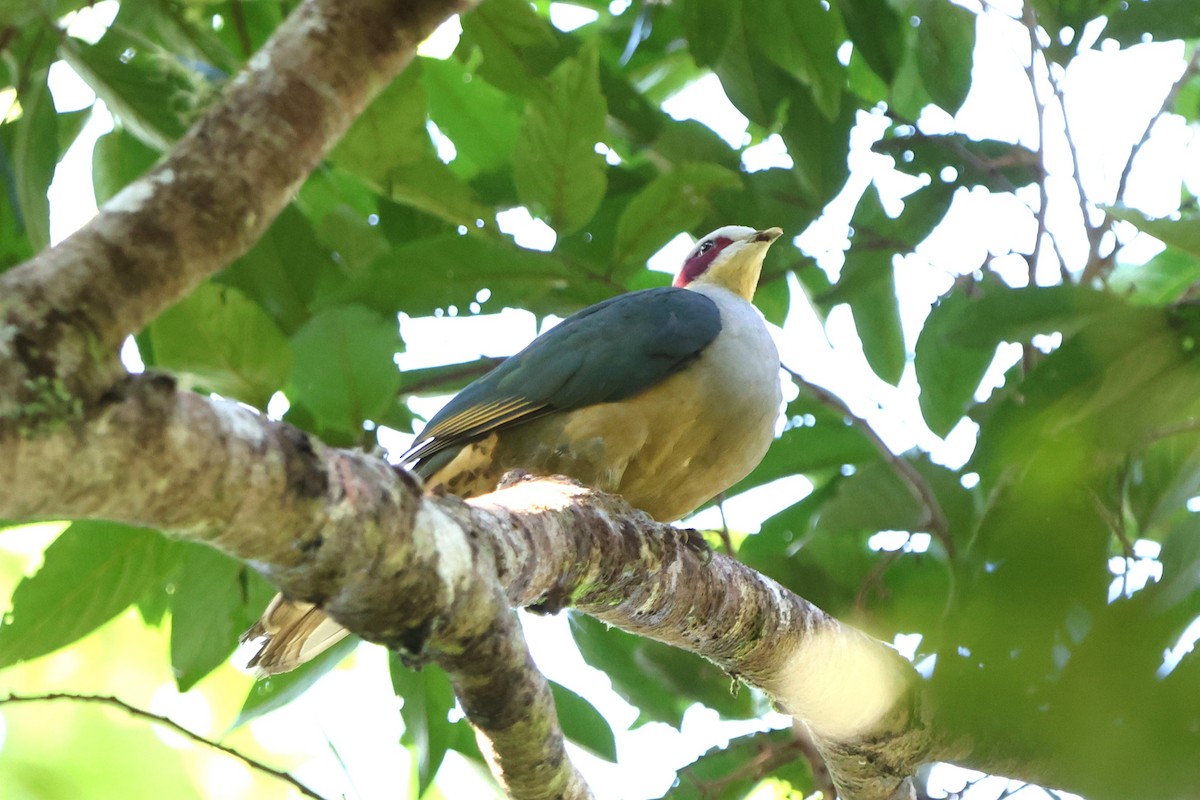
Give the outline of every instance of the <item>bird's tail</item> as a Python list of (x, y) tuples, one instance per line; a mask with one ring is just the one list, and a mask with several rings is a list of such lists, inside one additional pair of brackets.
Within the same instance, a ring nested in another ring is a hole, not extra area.
[(313, 604), (286, 599), (282, 594), (277, 594), (256, 623), (242, 635), (241, 642), (263, 639), (261, 647), (248, 663), (248, 667), (256, 668), (259, 678), (289, 671), (310, 660), (338, 642), (348, 634), (347, 630), (339, 625)]

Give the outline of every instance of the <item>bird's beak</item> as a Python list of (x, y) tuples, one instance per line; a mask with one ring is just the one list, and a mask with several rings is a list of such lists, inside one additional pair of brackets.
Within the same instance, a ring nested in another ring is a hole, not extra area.
[(761, 242), (770, 243), (780, 237), (783, 233), (782, 229), (778, 227), (771, 227), (757, 232), (751, 237), (751, 241), (756, 243)]

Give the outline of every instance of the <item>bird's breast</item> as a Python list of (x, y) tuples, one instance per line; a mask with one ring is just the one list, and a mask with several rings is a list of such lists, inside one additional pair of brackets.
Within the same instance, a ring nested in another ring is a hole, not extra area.
[(692, 364), (642, 393), (621, 402), (596, 405), (570, 413), (563, 430), (566, 439), (602, 450), (612, 478), (610, 485), (594, 484), (621, 494), (632, 504), (661, 520), (677, 520), (746, 476), (758, 464), (772, 441), (781, 403), (778, 353), (759, 313), (746, 300), (717, 286), (699, 289), (714, 301), (721, 312), (722, 330)]

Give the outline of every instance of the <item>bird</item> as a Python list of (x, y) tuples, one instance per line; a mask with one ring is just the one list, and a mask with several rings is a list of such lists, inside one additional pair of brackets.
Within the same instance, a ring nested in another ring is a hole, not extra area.
[[(752, 304), (766, 251), (783, 231), (728, 224), (702, 237), (689, 252), (671, 286), (624, 293), (583, 309), (538, 336), (531, 344), (464, 388), (430, 419), (401, 460), (423, 479), (426, 488), (469, 498), (491, 492), (510, 469), (537, 475), (563, 475), (600, 490), (615, 493), (662, 523), (680, 519), (749, 474), (760, 462), (774, 438), (782, 403), (779, 356), (762, 316)], [(266, 640), (248, 664), (264, 676), (289, 671), (336, 643), (348, 633), (314, 605), (277, 595), (242, 641)]]

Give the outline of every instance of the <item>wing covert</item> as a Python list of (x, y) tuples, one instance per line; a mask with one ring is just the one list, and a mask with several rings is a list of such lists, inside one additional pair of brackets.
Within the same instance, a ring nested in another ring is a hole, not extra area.
[(463, 389), (432, 418), (402, 460), (415, 462), (419, 473), (423, 462), (441, 451), (462, 446), (496, 431), (555, 412), (626, 399), (662, 381), (694, 360), (721, 331), (720, 314), (714, 302), (701, 294), (684, 289), (664, 287), (623, 294), (589, 307), (569, 317), (533, 341), (530, 345)]

